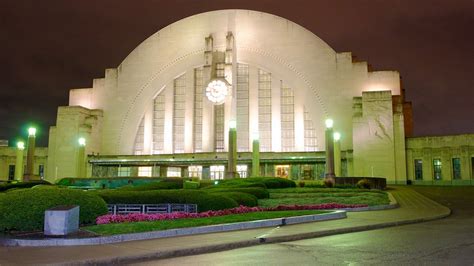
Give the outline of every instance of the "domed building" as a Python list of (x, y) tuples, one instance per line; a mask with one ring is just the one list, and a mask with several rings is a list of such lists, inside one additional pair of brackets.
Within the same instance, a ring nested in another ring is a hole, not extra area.
[[(129, 54), (117, 68), (106, 69), (104, 78), (94, 79), (91, 88), (71, 89), (68, 106), (59, 107), (56, 126), (50, 128), (46, 173), (45, 178), (52, 181), (65, 177), (165, 176), (172, 177), (196, 177), (204, 179), (220, 179), (226, 177), (229, 156), (236, 161), (236, 172), (242, 177), (251, 176), (253, 143), (258, 140), (260, 155), (259, 165), (255, 166), (260, 176), (276, 176), (294, 179), (320, 179), (325, 175), (325, 120), (330, 118), (334, 121), (333, 130), (341, 134), (336, 153), (336, 176), (367, 176), (386, 177), (388, 183), (406, 184), (408, 180), (432, 180), (435, 153), (427, 152), (428, 147), (444, 141), (430, 141), (425, 138), (409, 138), (412, 133), (411, 103), (405, 101), (399, 73), (395, 71), (372, 71), (366, 62), (355, 61), (350, 52), (338, 53), (310, 31), (286, 19), (266, 13), (246, 10), (220, 10), (194, 15), (169, 25), (148, 38)], [(466, 146), (462, 167), (465, 180), (472, 180), (473, 135), (453, 136), (451, 154), (442, 160), (451, 160), (455, 150)], [(80, 137), (85, 139), (86, 171), (78, 162)], [(232, 157), (233, 145), (231, 130), (236, 131), (236, 154)], [(419, 167), (424, 171), (419, 179)], [(422, 159), (423, 166), (416, 165)]]

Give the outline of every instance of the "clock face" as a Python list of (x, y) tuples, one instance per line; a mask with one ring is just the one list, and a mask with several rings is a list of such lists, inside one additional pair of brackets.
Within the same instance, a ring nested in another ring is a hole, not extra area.
[(208, 100), (217, 105), (224, 103), (226, 98), (229, 94), (229, 89), (225, 82), (221, 80), (212, 80), (208, 85), (205, 92), (208, 99)]

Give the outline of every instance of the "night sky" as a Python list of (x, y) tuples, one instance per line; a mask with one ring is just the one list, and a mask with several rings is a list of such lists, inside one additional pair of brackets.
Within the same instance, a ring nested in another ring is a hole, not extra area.
[(213, 1), (189, 0), (148, 1), (136, 0), (82, 0), (78, 1), (52, 0), (0, 0), (0, 139), (9, 139), (11, 143), (19, 137), (25, 137), (27, 124), (34, 123), (39, 127), (39, 145), (47, 145), (47, 135), (49, 127), (55, 124), (57, 107), (68, 105), (68, 90), (74, 88), (91, 87), (93, 78), (104, 77), (104, 69), (117, 67), (126, 56), (145, 39), (162, 28), (187, 16), (212, 10), (237, 8), (262, 11), (284, 17), (301, 25), (316, 34), (338, 52), (351, 51), (358, 59), (368, 61), (375, 70), (398, 70), (401, 74), (408, 101), (413, 101), (415, 136), (469, 133), (474, 132), (474, 0), (406, 0), (402, 1), (376, 0), (321, 1), (311, 0), (292, 0), (288, 1), (266, 0), (217, 0)]

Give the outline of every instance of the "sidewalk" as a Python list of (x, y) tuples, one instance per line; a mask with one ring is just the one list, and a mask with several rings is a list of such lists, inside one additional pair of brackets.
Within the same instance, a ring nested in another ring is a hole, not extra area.
[(451, 214), (449, 209), (425, 197), (409, 188), (400, 186), (390, 191), (400, 205), (400, 208), (388, 210), (364, 212), (347, 212), (347, 219), (309, 223), (272, 228), (267, 228), (188, 236), (162, 239), (126, 242), (117, 244), (98, 245), (92, 246), (60, 247), (0, 247), (0, 265), (25, 264), (93, 264), (129, 263), (140, 260), (182, 256), (225, 250), (267, 243), (282, 242), (352, 232), (368, 230), (419, 222), (442, 218)]

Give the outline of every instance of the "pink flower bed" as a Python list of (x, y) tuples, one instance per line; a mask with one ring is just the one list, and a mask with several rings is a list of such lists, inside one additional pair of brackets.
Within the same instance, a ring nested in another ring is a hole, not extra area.
[(274, 211), (297, 210), (317, 210), (340, 209), (353, 208), (366, 207), (369, 205), (363, 204), (348, 204), (326, 203), (327, 204), (307, 205), (282, 205), (275, 207), (266, 208), (241, 206), (235, 208), (223, 210), (200, 212), (202, 213), (189, 213), (179, 212), (159, 214), (140, 214), (136, 213), (123, 215), (118, 215), (108, 214), (97, 217), (96, 222), (98, 224), (120, 223), (129, 222), (154, 221), (179, 219), (188, 218), (199, 218), (219, 216), (264, 211)]

